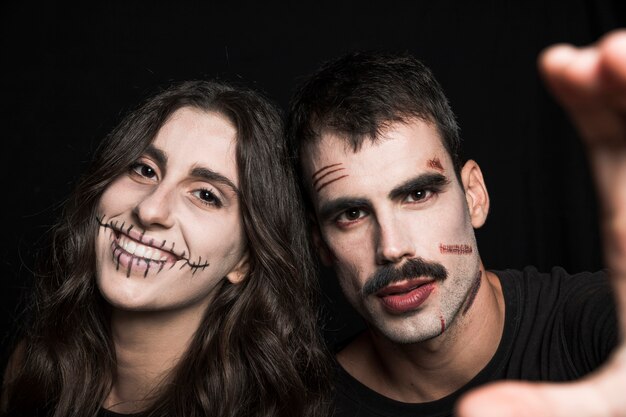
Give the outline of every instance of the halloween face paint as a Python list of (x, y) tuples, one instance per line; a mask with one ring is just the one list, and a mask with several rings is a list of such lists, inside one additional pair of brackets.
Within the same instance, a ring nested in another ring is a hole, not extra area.
[(466, 255), (472, 254), (473, 252), (472, 246), (465, 244), (440, 244), (439, 249), (442, 254)]
[(444, 172), (444, 169), (438, 157), (434, 157), (434, 158), (428, 160), (427, 165), (428, 168), (434, 169), (441, 172)]
[(328, 185), (336, 181), (349, 176), (345, 173), (345, 169), (340, 162), (323, 167), (314, 173), (311, 177), (315, 191), (318, 192)]
[(187, 267), (194, 273), (198, 270), (207, 268), (210, 264), (202, 260), (202, 256), (198, 256), (194, 262), (185, 251), (179, 254), (174, 249), (176, 243), (163, 240), (160, 244), (153, 239), (145, 236), (145, 230), (140, 232), (131, 225), (126, 228), (125, 223), (119, 224), (116, 220), (106, 224), (104, 217), (96, 219), (102, 228), (109, 229), (113, 256), (117, 269), (124, 268), (129, 278), (134, 268), (142, 271), (145, 278), (153, 267), (159, 274), (167, 265), (169, 270), (180, 262), (180, 269)]
[[(330, 261), (335, 269), (346, 298), (369, 324), (371, 329), (398, 343), (415, 343), (439, 336), (453, 326), (469, 296), (480, 265), (473, 229), (463, 188), (454, 174), (452, 162), (442, 144), (436, 129), (430, 124), (417, 119), (407, 123), (392, 123), (376, 142), (366, 141), (356, 153), (341, 138), (332, 134), (324, 134), (319, 142), (309, 147), (302, 162), (305, 170), (313, 176), (342, 167), (341, 175), (349, 175), (322, 188), (312, 187), (312, 198), (318, 221), (322, 258)], [(465, 242), (453, 247), (438, 242)], [(453, 251), (464, 256), (452, 256)]]
[(209, 303), (218, 284), (225, 278), (235, 281), (245, 270), (245, 240), (239, 208), (238, 179), (235, 151), (236, 131), (230, 122), (221, 115), (183, 107), (174, 113), (158, 132), (152, 143), (140, 158), (110, 184), (103, 194), (99, 204), (97, 244), (97, 284), (104, 298), (115, 308), (146, 311), (205, 306)]

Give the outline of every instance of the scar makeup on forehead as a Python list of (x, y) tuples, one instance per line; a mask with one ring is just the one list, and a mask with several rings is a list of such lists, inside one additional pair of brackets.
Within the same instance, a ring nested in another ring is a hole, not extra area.
[(471, 288), (469, 293), (466, 305), (462, 311), (462, 315), (465, 315), (470, 308), (473, 304), (482, 282), (482, 271), (479, 270), (477, 275)]
[(473, 253), (473, 249), (470, 245), (464, 244), (439, 244), (440, 253), (444, 254), (467, 255)]
[(428, 167), (436, 170), (442, 172), (444, 171), (444, 169), (438, 157), (433, 157), (435, 158), (430, 159), (427, 161), (427, 165)]
[(340, 165), (343, 163), (337, 163), (335, 164), (331, 164), (324, 167), (315, 172), (311, 177), (313, 181), (313, 188), (318, 192), (326, 186), (340, 179), (344, 178), (349, 175), (342, 173), (346, 169)]
[(336, 164), (331, 164), (324, 167), (323, 167), (314, 173), (313, 173), (311, 177), (313, 180), (320, 174), (324, 171), (329, 169), (330, 168), (337, 167), (343, 164), (341, 163), (334, 163)]

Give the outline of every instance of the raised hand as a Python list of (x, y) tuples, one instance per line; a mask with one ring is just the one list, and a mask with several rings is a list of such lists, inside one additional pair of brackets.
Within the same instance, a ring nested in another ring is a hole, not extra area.
[(539, 58), (540, 71), (553, 95), (568, 113), (586, 145), (595, 178), (602, 211), (601, 222), (606, 266), (609, 270), (616, 296), (621, 335), (621, 342), (604, 365), (595, 372), (580, 380), (568, 383), (497, 382), (473, 391), (460, 400), (456, 413), (462, 417), (517, 417), (626, 416), (626, 164), (626, 30), (616, 30), (606, 35), (595, 44), (581, 49), (570, 45), (554, 45), (545, 50)]

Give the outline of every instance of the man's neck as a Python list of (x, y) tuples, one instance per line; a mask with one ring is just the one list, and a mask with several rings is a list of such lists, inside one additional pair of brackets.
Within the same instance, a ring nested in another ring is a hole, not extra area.
[(501, 286), (498, 278), (492, 273), (483, 270), (486, 283), (480, 286), (472, 307), (465, 315), (459, 314), (451, 326), (441, 335), (427, 341), (413, 344), (396, 344), (380, 334), (368, 329), (338, 354), (337, 359), (344, 369), (362, 383), (380, 394), (398, 401), (413, 403), (433, 401), (444, 397), (454, 392), (466, 384), (486, 366), (496, 352), (503, 331), (504, 319), (504, 304)]
[(114, 310), (112, 314), (111, 325), (116, 352), (117, 369), (111, 391), (104, 404), (105, 408), (122, 413), (133, 413), (141, 411), (149, 405), (159, 386), (164, 381), (186, 351), (192, 338), (202, 319), (202, 311), (198, 309), (193, 310), (160, 312), (131, 312)]

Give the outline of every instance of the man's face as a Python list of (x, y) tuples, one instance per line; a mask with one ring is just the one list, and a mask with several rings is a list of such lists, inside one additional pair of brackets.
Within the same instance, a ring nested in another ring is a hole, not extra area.
[(220, 115), (191, 108), (182, 108), (174, 113), (159, 131), (149, 148), (128, 170), (113, 181), (102, 195), (99, 206), (99, 230), (96, 243), (97, 261), (97, 284), (103, 296), (114, 307), (122, 310), (149, 311), (180, 309), (197, 306), (203, 309), (211, 300), (217, 284), (225, 277), (234, 282), (240, 279), (245, 261), (246, 246), (239, 206), (237, 165), (235, 156), (236, 142), (236, 130), (228, 120)]
[(373, 328), (396, 343), (414, 343), (438, 336), (453, 323), (455, 318), (470, 306), (480, 281), (480, 262), (465, 191), (454, 172), (452, 162), (442, 143), (435, 127), (429, 123), (413, 119), (408, 123), (392, 123), (376, 143), (366, 140), (361, 149), (356, 152), (341, 138), (332, 134), (324, 134), (318, 143), (310, 146), (303, 162), (305, 178), (308, 182), (319, 226), (319, 235), (316, 240), (322, 259), (334, 266), (347, 299)]

